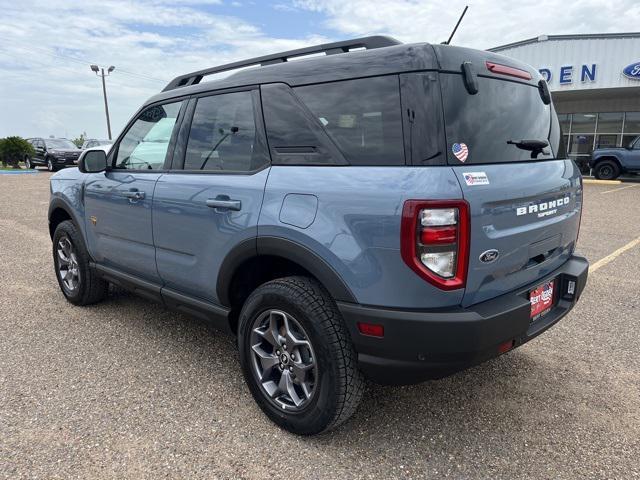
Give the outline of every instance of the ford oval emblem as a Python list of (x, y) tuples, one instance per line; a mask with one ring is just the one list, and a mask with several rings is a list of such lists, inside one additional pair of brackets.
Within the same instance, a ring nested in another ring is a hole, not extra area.
[(499, 251), (495, 249), (491, 249), (484, 252), (479, 256), (479, 260), (484, 263), (491, 263), (497, 260), (499, 256)]
[(640, 62), (639, 62), (629, 65), (623, 69), (623, 74), (627, 77), (636, 80), (640, 80)]

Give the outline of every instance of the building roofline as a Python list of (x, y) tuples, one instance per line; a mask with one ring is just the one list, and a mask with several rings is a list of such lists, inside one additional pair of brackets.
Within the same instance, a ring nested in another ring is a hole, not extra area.
[(628, 32), (624, 33), (610, 33), (588, 34), (547, 35), (541, 35), (537, 37), (527, 39), (487, 49), (488, 51), (497, 52), (526, 45), (542, 42), (549, 41), (576, 40), (601, 39), (634, 38), (640, 37), (640, 32)]

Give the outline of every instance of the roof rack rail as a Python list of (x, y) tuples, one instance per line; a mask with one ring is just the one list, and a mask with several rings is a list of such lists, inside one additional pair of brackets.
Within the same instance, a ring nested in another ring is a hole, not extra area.
[(262, 66), (286, 62), (291, 58), (300, 57), (318, 53), (324, 53), (328, 55), (348, 52), (353, 49), (373, 49), (397, 45), (403, 43), (393, 38), (386, 36), (369, 36), (350, 40), (318, 45), (249, 59), (218, 66), (190, 73), (176, 77), (162, 90), (168, 91), (176, 88), (198, 84), (205, 76), (246, 67), (259, 65)]

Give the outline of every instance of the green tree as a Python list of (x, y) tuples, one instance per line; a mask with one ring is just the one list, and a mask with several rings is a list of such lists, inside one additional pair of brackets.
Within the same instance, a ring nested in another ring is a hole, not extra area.
[(72, 140), (73, 143), (79, 148), (81, 148), (84, 142), (87, 138), (87, 134), (86, 132), (82, 132), (80, 136)]
[(19, 168), (19, 162), (24, 160), (25, 156), (35, 155), (35, 152), (31, 144), (19, 136), (12, 136), (0, 139), (0, 159), (4, 168), (8, 165), (14, 168)]

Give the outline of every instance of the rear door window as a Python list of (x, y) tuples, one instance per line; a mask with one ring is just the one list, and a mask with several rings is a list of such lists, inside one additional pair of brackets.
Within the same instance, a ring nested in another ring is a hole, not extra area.
[(250, 91), (241, 91), (198, 98), (194, 112), (187, 144), (184, 166), (184, 170), (247, 172), (254, 171), (269, 163), (264, 147), (260, 141), (254, 115), (254, 93)]
[(531, 150), (522, 149), (523, 144), (518, 145), (507, 143), (525, 140), (547, 141), (550, 145), (534, 156), (536, 161), (564, 156), (559, 123), (553, 116), (552, 107), (544, 104), (537, 87), (518, 82), (478, 77), (478, 93), (474, 95), (468, 93), (463, 82), (462, 74), (440, 74), (444, 110), (448, 160), (450, 164), (473, 164), (527, 161), (533, 160)]
[(349, 164), (354, 165), (384, 166), (389, 165), (405, 165), (405, 160), (400, 101), (399, 78), (395, 76), (390, 76), (351, 80), (305, 86), (295, 88), (295, 93), (318, 120), (320, 124), (339, 148)]

